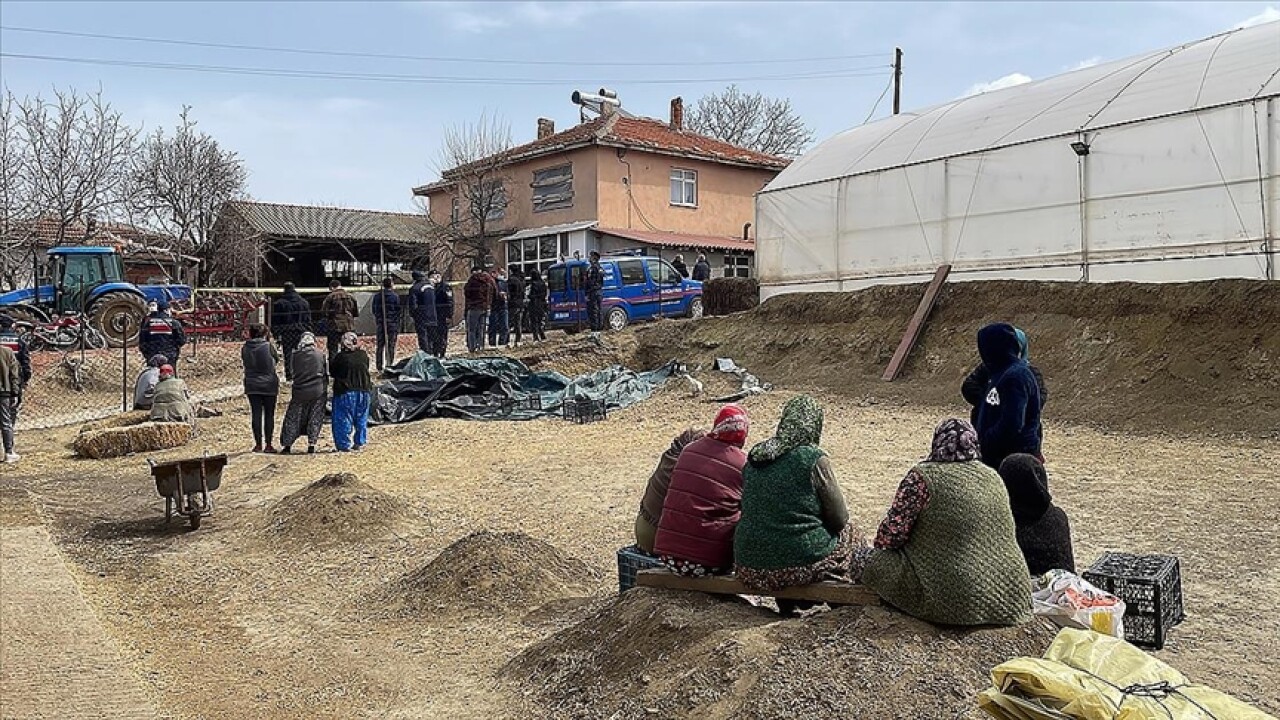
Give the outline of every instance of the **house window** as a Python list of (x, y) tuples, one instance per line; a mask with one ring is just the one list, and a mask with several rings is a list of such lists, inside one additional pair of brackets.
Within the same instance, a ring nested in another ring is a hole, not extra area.
[(493, 180), (485, 182), (480, 193), (473, 199), (478, 206), (476, 215), (483, 215), (486, 222), (505, 219), (505, 212), (508, 202), (507, 193), (501, 180)]
[(745, 278), (750, 278), (750, 256), (743, 254), (728, 254), (724, 255), (723, 276), (728, 278), (732, 277)]
[(546, 235), (509, 241), (507, 245), (507, 266), (510, 272), (527, 276), (529, 272), (535, 268), (544, 273), (568, 252), (568, 233), (561, 233), (557, 235)]
[(670, 201), (672, 205), (692, 207), (697, 207), (697, 171), (676, 168), (672, 168), (670, 178)]
[(534, 171), (531, 185), (533, 212), (539, 212), (573, 207), (573, 190), (572, 163)]
[(458, 224), (460, 217), (460, 199), (456, 196), (452, 198), (450, 217), (451, 224)]

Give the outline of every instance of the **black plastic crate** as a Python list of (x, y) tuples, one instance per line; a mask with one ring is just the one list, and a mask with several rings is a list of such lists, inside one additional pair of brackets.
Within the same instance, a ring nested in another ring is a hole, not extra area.
[(658, 557), (646, 553), (635, 545), (625, 547), (620, 548), (617, 553), (619, 593), (623, 592), (635, 586), (636, 575), (639, 570), (663, 567)]
[(564, 419), (583, 424), (605, 420), (607, 416), (607, 404), (603, 399), (597, 400), (584, 395), (578, 395), (565, 400), (563, 404), (563, 413)]
[(1101, 589), (1121, 598), (1126, 604), (1124, 627), (1126, 639), (1133, 644), (1162, 649), (1169, 630), (1185, 618), (1181, 585), (1180, 563), (1177, 557), (1160, 555), (1138, 555), (1106, 551), (1081, 577)]
[(522, 398), (507, 398), (503, 400), (500, 407), (500, 411), (502, 415), (510, 415), (517, 411), (542, 411), (542, 399), (540, 394), (533, 394)]

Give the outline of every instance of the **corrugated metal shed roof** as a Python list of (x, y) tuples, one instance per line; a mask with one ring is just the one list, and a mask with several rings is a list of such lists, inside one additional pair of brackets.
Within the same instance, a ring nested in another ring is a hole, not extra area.
[(908, 112), (852, 129), (824, 141), (785, 169), (762, 192), (767, 192), (1032, 141), (1264, 97), (1280, 95), (1280, 21), (1237, 30), (1183, 45), (1100, 65), (1001, 90), (971, 96), (915, 112)]
[(412, 243), (428, 243), (428, 223), (424, 215), (329, 207), (293, 205), (232, 200), (224, 210), (232, 209), (257, 232), (270, 235), (313, 240), (323, 240)]

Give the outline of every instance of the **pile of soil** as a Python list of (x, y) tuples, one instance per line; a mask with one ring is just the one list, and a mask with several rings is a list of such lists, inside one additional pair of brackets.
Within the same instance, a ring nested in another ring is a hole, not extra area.
[(448, 546), (431, 562), (405, 576), (387, 590), (381, 603), (391, 615), (405, 616), (443, 612), (490, 615), (523, 614), (540, 605), (584, 595), (591, 591), (596, 575), (585, 563), (562, 552), (550, 544), (521, 533), (496, 533), (481, 531), (466, 536)]
[(801, 620), (779, 620), (777, 614), (736, 601), (702, 595), (639, 588), (626, 593), (584, 621), (526, 649), (503, 668), (499, 676), (543, 706), (533, 714), (559, 718), (691, 718), (761, 720), (782, 717), (847, 717), (978, 718), (975, 695), (990, 684), (989, 669), (1012, 656), (1042, 654), (1055, 632), (1039, 622), (1016, 628), (970, 630), (940, 629), (886, 608), (842, 608)]
[(422, 518), (421, 512), (403, 500), (371, 487), (350, 473), (329, 474), (278, 501), (269, 509), (266, 533), (276, 539), (292, 540), (311, 545), (330, 543), (355, 543), (379, 540), (389, 536), (413, 530)]
[(1049, 392), (1045, 418), (1126, 430), (1270, 437), (1280, 433), (1280, 282), (1219, 280), (1207, 282), (1170, 284), (1099, 284), (1004, 281), (952, 283), (944, 288), (934, 311), (899, 380), (889, 384), (880, 380), (924, 291), (924, 285), (879, 286), (851, 293), (817, 293), (776, 296), (752, 311), (694, 322), (661, 323), (637, 329), (634, 366), (653, 367), (672, 358), (708, 365), (715, 356), (730, 356), (765, 381), (788, 387), (813, 387), (878, 400), (914, 402), (937, 406), (960, 406), (959, 383), (978, 362), (975, 340), (978, 329), (989, 322), (1008, 321), (1029, 333), (1031, 361), (1044, 373)]
[(585, 333), (542, 344), (531, 344), (529, 335), (525, 335), (526, 343), (505, 353), (522, 361), (531, 369), (538, 371), (557, 371), (571, 378), (615, 364), (624, 364), (635, 344), (629, 333), (595, 336)]

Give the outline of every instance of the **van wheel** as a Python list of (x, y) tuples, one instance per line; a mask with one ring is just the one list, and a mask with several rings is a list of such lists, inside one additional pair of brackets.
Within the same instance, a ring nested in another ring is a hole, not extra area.
[(619, 331), (623, 329), (627, 326), (629, 319), (625, 310), (620, 307), (614, 307), (609, 312), (607, 318), (609, 328), (614, 331)]
[(702, 318), (704, 313), (703, 308), (703, 301), (701, 297), (695, 297), (690, 303), (688, 313), (688, 317), (694, 319), (698, 319)]

